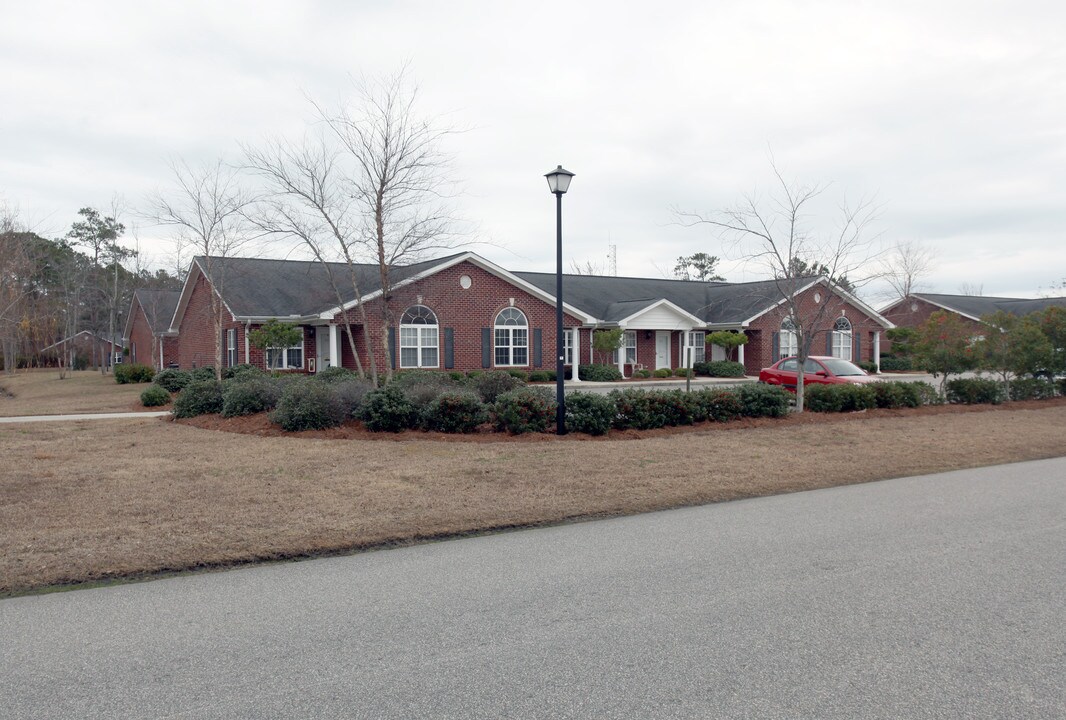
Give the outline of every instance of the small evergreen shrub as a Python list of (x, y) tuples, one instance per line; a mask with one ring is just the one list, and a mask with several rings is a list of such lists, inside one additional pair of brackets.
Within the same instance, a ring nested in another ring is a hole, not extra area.
[(488, 420), (488, 413), (479, 396), (474, 392), (467, 390), (450, 390), (439, 395), (422, 411), (422, 425), (427, 430), (446, 433), (472, 433), (480, 425)]
[(694, 373), (698, 376), (709, 376), (710, 374), (709, 361), (701, 361), (693, 364), (693, 369)]
[(657, 378), (667, 378), (672, 376), (672, 370), (668, 368), (661, 368), (654, 371), (653, 375)]
[(946, 399), (949, 403), (960, 404), (1000, 404), (1003, 399), (1003, 389), (1000, 383), (994, 380), (985, 378), (957, 378), (947, 381), (945, 388)]
[(616, 409), (614, 426), (619, 429), (652, 429), (665, 426), (666, 417), (656, 411), (651, 398), (652, 392), (638, 389), (613, 390), (608, 396), (614, 401)]
[(943, 400), (935, 387), (929, 383), (920, 381), (914, 381), (906, 384), (913, 386), (915, 391), (920, 396), (920, 405), (937, 405), (942, 404)]
[(646, 379), (652, 377), (652, 371), (645, 369), (638, 369), (633, 372), (633, 377), (636, 378)]
[(528, 382), (528, 374), (526, 371), (515, 369), (510, 369), (506, 371), (506, 372), (523, 383)]
[(479, 374), (473, 378), (473, 387), (487, 405), (494, 403), (500, 395), (521, 387), (523, 383), (519, 379), (504, 371), (492, 371)]
[(673, 375), (677, 377), (693, 377), (694, 373), (691, 369), (685, 368), (675, 368), (672, 372)]
[(457, 385), (448, 374), (438, 372), (421, 370), (406, 370), (394, 376), (391, 386), (400, 389), (417, 411), (421, 411), (445, 391), (456, 389)]
[(460, 371), (449, 371), (448, 374), (452, 381), (458, 386), (465, 384), (467, 378), (466, 374)]
[(152, 382), (162, 387), (169, 392), (174, 393), (179, 392), (190, 383), (192, 379), (190, 374), (186, 371), (175, 369), (165, 369), (158, 373), (153, 377)]
[(328, 384), (307, 381), (290, 383), (285, 388), (271, 417), (272, 421), (278, 424), (285, 430), (291, 432), (331, 428), (342, 424), (348, 415), (345, 409)]
[(223, 400), (220, 385), (213, 380), (193, 380), (184, 387), (174, 402), (173, 415), (177, 418), (189, 418), (204, 414), (218, 413), (222, 410)]
[(1011, 400), (1021, 400), (1044, 399), (1050, 398), (1056, 396), (1056, 387), (1053, 381), (1042, 378), (1016, 378), (1010, 382), (1010, 386), (1009, 391)]
[(465, 374), (468, 379), (473, 379), (479, 377), (480, 375), (484, 374), (485, 370), (470, 370)]
[(417, 411), (400, 388), (390, 385), (384, 388), (368, 392), (364, 398), (359, 410), (359, 417), (369, 430), (377, 432), (398, 432), (413, 428), (417, 421)]
[(141, 393), (140, 398), (143, 407), (153, 407), (162, 406), (170, 403), (171, 399), (170, 393), (160, 386), (153, 383)]
[(356, 372), (340, 366), (331, 366), (319, 372), (313, 376), (316, 381), (329, 384), (355, 380), (359, 380), (359, 376)]
[(153, 368), (147, 365), (134, 363), (130, 364), (122, 363), (114, 366), (113, 371), (114, 379), (117, 384), (130, 384), (147, 383), (152, 382), (155, 372)]
[(262, 374), (259, 378), (252, 376), (234, 378), (223, 383), (222, 397), (223, 401), (221, 411), (222, 417), (233, 417), (254, 414), (274, 409), (278, 402), (282, 391), (280, 382)]
[(706, 364), (707, 375), (712, 377), (737, 378), (745, 376), (745, 368), (742, 362), (724, 361), (713, 361)]
[(880, 370), (883, 372), (907, 372), (913, 369), (912, 361), (908, 358), (896, 357), (886, 355), (880, 358)]
[(591, 435), (604, 435), (612, 428), (616, 413), (615, 401), (610, 397), (596, 393), (574, 392), (566, 397), (566, 411), (565, 424), (568, 432), (579, 432)]
[(195, 381), (215, 381), (215, 371), (213, 366), (203, 366), (205, 367), (196, 368), (189, 371), (190, 377)]
[(838, 384), (813, 384), (806, 387), (805, 396), (805, 401), (807, 409), (814, 412), (852, 412), (870, 409), (876, 407), (876, 395), (874, 389), (864, 385), (845, 383)]
[(759, 383), (741, 385), (737, 390), (737, 396), (740, 403), (742, 416), (755, 418), (764, 417), (783, 417), (787, 415), (793, 399), (792, 394), (779, 386), (772, 386)]
[(917, 407), (922, 406), (922, 398), (920, 390), (916, 383), (912, 383), (897, 381), (879, 381), (868, 386), (874, 391), (876, 408), (894, 408)]
[(615, 365), (603, 364), (587, 364), (583, 365), (579, 365), (579, 379), (588, 381), (599, 382), (614, 382), (622, 380), (622, 374)]
[(1060, 395), (1066, 395), (1066, 378), (1061, 378), (1056, 381), (1059, 396)]
[(529, 373), (528, 382), (534, 382), (538, 383), (547, 382), (555, 378), (550, 376), (555, 374), (544, 370), (534, 370)]
[(865, 371), (870, 374), (876, 374), (878, 371), (878, 367), (877, 363), (870, 361), (859, 361), (854, 363), (859, 367)]
[(223, 380), (240, 380), (265, 376), (264, 372), (255, 366), (250, 364), (240, 364), (233, 366), (223, 368)]
[(492, 407), (493, 420), (498, 430), (516, 434), (531, 432), (543, 432), (555, 424), (557, 405), (550, 392), (543, 388), (522, 387), (499, 395)]
[(694, 406), (693, 412), (695, 421), (702, 421), (727, 422), (735, 420), (740, 417), (742, 409), (741, 404), (735, 392), (721, 388), (705, 388), (688, 394)]
[(335, 397), (344, 409), (346, 417), (358, 417), (363, 402), (367, 394), (374, 389), (369, 380), (360, 380), (356, 375), (354, 379), (336, 381), (327, 383)]
[(658, 417), (661, 417), (663, 426), (690, 425), (702, 419), (702, 409), (691, 394), (679, 389), (678, 390), (656, 391), (649, 392), (649, 411)]

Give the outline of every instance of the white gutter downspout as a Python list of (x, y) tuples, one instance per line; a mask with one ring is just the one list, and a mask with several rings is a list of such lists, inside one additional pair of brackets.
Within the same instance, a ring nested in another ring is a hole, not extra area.
[(244, 357), (245, 355), (244, 364), (250, 364), (250, 346), (249, 339), (250, 323), (246, 321), (245, 325), (244, 346)]

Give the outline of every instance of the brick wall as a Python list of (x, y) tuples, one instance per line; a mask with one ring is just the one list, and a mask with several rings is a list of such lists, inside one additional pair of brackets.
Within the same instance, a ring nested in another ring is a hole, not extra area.
[[(882, 314), (889, 320), (897, 326), (914, 328), (925, 323), (933, 313), (944, 309), (923, 299), (915, 297), (909, 297), (900, 300), (885, 310)], [(965, 324), (971, 328), (975, 336), (983, 334), (984, 330), (980, 322), (956, 314)], [(891, 352), (891, 342), (883, 339), (882, 344), (882, 354)]]
[(139, 300), (135, 297), (132, 303), (130, 311), (133, 318), (131, 325), (129, 337), (125, 339), (130, 352), (127, 362), (149, 365), (155, 368), (159, 368), (158, 355), (158, 349), (152, 331)]

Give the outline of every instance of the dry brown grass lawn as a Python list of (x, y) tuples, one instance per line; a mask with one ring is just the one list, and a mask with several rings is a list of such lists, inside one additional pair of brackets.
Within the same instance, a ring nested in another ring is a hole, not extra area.
[(141, 384), (118, 385), (112, 376), (91, 370), (68, 372), (66, 379), (61, 379), (58, 369), (38, 369), (18, 372), (11, 376), (0, 374), (0, 417), (111, 412), (126, 412), (144, 410), (139, 401), (140, 394), (147, 385)]
[(1066, 403), (1060, 402), (940, 414), (876, 411), (859, 416), (807, 417), (656, 433), (639, 439), (580, 440), (576, 438), (487, 443), (438, 440), (423, 434), (385, 441), (253, 436), (211, 431), (160, 419), (0, 426), (0, 592), (11, 593), (42, 586), (336, 552), (493, 529), (613, 515), (1066, 454)]

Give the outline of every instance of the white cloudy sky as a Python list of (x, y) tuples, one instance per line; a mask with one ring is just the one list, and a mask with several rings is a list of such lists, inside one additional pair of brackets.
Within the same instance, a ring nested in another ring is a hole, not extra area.
[[(456, 177), (466, 185), (460, 208), (496, 246), (479, 251), (510, 269), (554, 271), (554, 203), (542, 175), (559, 163), (578, 174), (564, 202), (566, 259), (604, 263), (609, 241), (617, 245), (619, 274), (661, 274), (677, 256), (699, 251), (730, 255), (720, 238), (707, 230), (677, 227), (671, 207), (714, 212), (769, 186), (769, 154), (787, 177), (806, 183), (828, 183), (825, 215), (811, 219), (813, 229), (828, 229), (835, 202), (875, 196), (882, 209), (876, 229), (885, 240), (912, 240), (934, 247), (940, 256), (926, 289), (954, 293), (963, 282), (982, 284), (986, 294), (1030, 296), (1066, 277), (1066, 6), (1059, 2), (675, 2), (662, 4), (618, 2), (332, 2), (32, 3), (5, 1), (0, 29), (0, 199), (19, 207), (23, 219), (47, 235), (63, 234), (82, 205), (106, 207), (118, 193), (133, 207), (168, 180), (167, 158), (202, 159), (237, 155), (237, 145), (276, 135), (299, 135), (312, 115), (305, 94), (331, 105), (350, 93), (350, 76), (393, 73), (406, 61), (421, 90), (422, 110), (471, 130), (452, 140)], [(157, 230), (139, 229), (143, 248), (161, 264), (168, 249)], [(757, 279), (759, 270), (726, 259), (723, 267), (729, 280)]]

